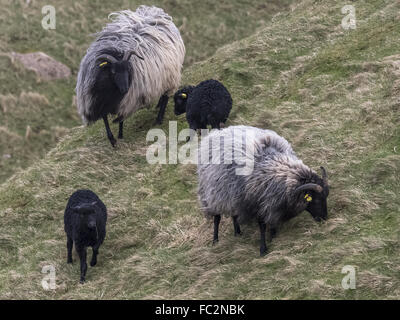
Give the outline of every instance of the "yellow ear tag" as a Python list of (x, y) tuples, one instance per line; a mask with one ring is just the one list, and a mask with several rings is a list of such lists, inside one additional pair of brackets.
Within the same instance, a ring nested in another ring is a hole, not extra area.
[(101, 67), (107, 64), (108, 63), (106, 60), (104, 63), (103, 61), (100, 65), (99, 63), (99, 67)]
[(183, 93), (181, 95), (182, 98), (186, 99), (187, 98), (187, 94)]
[(311, 202), (312, 201), (312, 197), (308, 194), (307, 194), (303, 197), (305, 198), (307, 202)]

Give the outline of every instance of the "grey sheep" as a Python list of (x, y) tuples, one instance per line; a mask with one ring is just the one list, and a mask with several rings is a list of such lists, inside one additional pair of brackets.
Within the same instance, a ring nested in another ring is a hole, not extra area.
[(149, 106), (158, 99), (159, 112), (157, 118), (157, 124), (162, 122), (169, 96), (175, 92), (181, 82), (181, 71), (185, 54), (185, 47), (179, 31), (172, 21), (172, 18), (161, 9), (142, 5), (134, 12), (127, 10), (110, 14), (112, 21), (98, 34), (96, 39), (90, 46), (81, 62), (76, 87), (78, 112), (86, 125), (103, 118), (108, 138), (114, 147), (116, 141), (110, 129), (108, 121), (108, 114), (116, 115), (114, 121), (119, 123), (119, 138), (123, 138), (123, 121), (130, 115), (140, 109)]
[[(258, 222), (261, 236), (260, 245), (260, 254), (264, 255), (267, 251), (265, 237), (267, 225), (270, 232), (270, 241), (275, 234), (277, 227), (282, 223), (296, 216), (304, 210), (308, 210), (316, 221), (326, 220), (327, 216), (327, 200), (329, 189), (325, 168), (321, 167), (322, 173), (322, 178), (315, 172), (298, 159), (290, 144), (282, 137), (273, 131), (246, 126), (233, 126), (219, 131), (215, 130), (202, 139), (199, 153), (198, 174), (198, 196), (201, 208), (206, 217), (214, 217), (214, 243), (218, 242), (218, 232), (221, 215), (232, 216), (235, 236), (241, 234), (240, 223), (247, 222), (255, 218)], [(242, 163), (252, 164), (252, 169), (245, 174), (237, 170), (243, 168)]]

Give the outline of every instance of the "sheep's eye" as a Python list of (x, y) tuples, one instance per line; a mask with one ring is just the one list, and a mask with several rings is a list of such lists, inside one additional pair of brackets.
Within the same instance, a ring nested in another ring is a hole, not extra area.
[(105, 61), (101, 63), (100, 62), (99, 67), (102, 67), (108, 64), (108, 63), (109, 62)]

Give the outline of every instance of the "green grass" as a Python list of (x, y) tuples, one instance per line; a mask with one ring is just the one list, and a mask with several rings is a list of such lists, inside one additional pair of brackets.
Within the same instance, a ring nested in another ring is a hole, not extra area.
[[(222, 81), (231, 92), (235, 102), (228, 125), (246, 124), (272, 129), (288, 139), (304, 162), (315, 169), (322, 165), (327, 167), (331, 189), (328, 201), (329, 218), (324, 224), (316, 224), (306, 212), (285, 224), (269, 247), (268, 256), (258, 257), (258, 231), (255, 225), (243, 226), (243, 237), (234, 238), (231, 221), (222, 219), (220, 243), (211, 247), (212, 225), (202, 217), (198, 207), (196, 193), (196, 168), (192, 165), (148, 165), (145, 157), (148, 144), (144, 139), (154, 120), (154, 110), (142, 110), (127, 120), (126, 137), (115, 150), (110, 147), (101, 122), (87, 128), (77, 127), (67, 133), (45, 158), (16, 174), (0, 186), (0, 297), (38, 299), (143, 299), (147, 298), (272, 299), (400, 299), (399, 215), (400, 125), (399, 101), (400, 83), (399, 24), (394, 23), (398, 17), (400, 5), (391, 1), (360, 1), (356, 3), (357, 29), (345, 31), (340, 27), (343, 2), (303, 0), (293, 6), (291, 12), (281, 12), (251, 36), (219, 48), (214, 55), (184, 69), (184, 83), (195, 83), (211, 77)], [(88, 269), (87, 283), (79, 285), (79, 269), (76, 255), (72, 266), (66, 264), (66, 240), (63, 231), (63, 212), (69, 196), (78, 188), (90, 188), (97, 193), (110, 210), (106, 241), (100, 249), (98, 266)], [(41, 267), (47, 264), (55, 265), (57, 274), (57, 290), (45, 292), (41, 287)], [(341, 285), (345, 264), (356, 267), (356, 290), (344, 290)], [(170, 103), (165, 120), (175, 120)], [(187, 127), (183, 117), (179, 117), (179, 128)], [(160, 127), (167, 131), (168, 121)]]

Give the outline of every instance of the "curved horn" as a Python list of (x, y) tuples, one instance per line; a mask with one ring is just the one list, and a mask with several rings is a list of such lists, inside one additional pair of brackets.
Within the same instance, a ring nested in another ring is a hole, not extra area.
[(142, 60), (144, 60), (144, 58), (140, 56), (134, 51), (127, 51), (124, 53), (123, 60), (129, 60), (132, 54), (133, 54)]
[(131, 56), (133, 53), (133, 51), (126, 51), (123, 56), (123, 60), (122, 58), (123, 61), (128, 60), (129, 60)]
[(328, 186), (327, 174), (325, 168), (321, 166), (320, 168), (322, 172), (322, 177), (324, 185), (324, 186)]
[(311, 190), (320, 193), (324, 190), (323, 189), (320, 185), (313, 183), (309, 183), (302, 185), (298, 187), (295, 189), (295, 193), (297, 194), (302, 191), (307, 190)]
[(80, 205), (78, 205), (70, 208), (74, 211), (78, 211), (82, 209), (82, 206)]
[(99, 56), (96, 60), (97, 61), (101, 60), (105, 60), (111, 63), (113, 63), (117, 62), (117, 59), (114, 57), (110, 55), (106, 54), (103, 54)]

